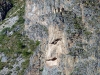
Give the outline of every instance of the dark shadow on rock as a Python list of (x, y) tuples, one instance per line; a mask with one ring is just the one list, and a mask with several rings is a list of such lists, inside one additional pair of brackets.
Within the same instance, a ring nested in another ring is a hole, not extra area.
[(13, 7), (13, 4), (6, 0), (1, 0), (0, 3), (0, 21), (4, 20), (6, 16), (8, 11)]

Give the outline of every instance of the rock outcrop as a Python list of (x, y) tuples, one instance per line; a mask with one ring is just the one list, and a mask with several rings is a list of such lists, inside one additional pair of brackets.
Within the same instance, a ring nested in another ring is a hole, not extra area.
[(41, 43), (34, 54), (30, 59), (30, 66), (25, 74), (26, 75), (100, 75), (100, 46), (99, 48), (100, 42), (100, 0), (27, 0), (26, 3), (26, 9), (25, 20), (26, 18), (25, 25), (25, 30), (28, 37), (33, 40), (37, 40), (41, 41)]
[(7, 0), (0, 0), (0, 21), (4, 20), (8, 11), (13, 7), (13, 4), (11, 3)]

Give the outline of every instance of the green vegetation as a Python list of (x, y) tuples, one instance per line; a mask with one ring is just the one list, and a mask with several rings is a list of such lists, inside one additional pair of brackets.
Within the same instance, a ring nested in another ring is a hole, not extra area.
[(20, 69), (20, 67), (18, 65), (16, 68), (16, 71), (19, 71)]
[(13, 5), (13, 7), (8, 13), (6, 17), (6, 18), (9, 17), (16, 15), (23, 16), (25, 11), (25, 0), (9, 0)]
[(78, 24), (74, 24), (75, 29), (81, 29), (81, 26)]
[[(11, 17), (18, 15), (19, 16), (19, 20), (11, 27), (13, 28), (6, 28), (2, 30), (4, 31), (0, 32), (0, 52), (3, 53), (9, 58), (6, 63), (0, 62), (0, 70), (4, 69), (2, 68), (6, 66), (7, 68), (11, 69), (14, 67), (10, 66), (16, 64), (14, 63), (17, 62), (16, 59), (19, 55), (20, 56), (26, 61), (21, 64), (22, 70), (18, 67), (20, 66), (16, 67), (17, 72), (18, 70), (18, 75), (23, 75), (23, 74), (25, 70), (29, 65), (29, 60), (30, 56), (34, 53), (34, 51), (36, 48), (40, 43), (41, 42), (37, 40), (37, 41), (30, 40), (25, 34), (24, 29), (24, 21), (25, 21), (23, 17), (24, 16), (25, 8), (25, 1), (23, 0), (8, 0), (12, 2), (14, 6), (13, 7), (7, 14), (6, 19), (2, 22), (0, 22), (0, 24), (4, 23), (5, 21)], [(11, 73), (9, 70), (8, 75), (11, 75)], [(9, 33), (11, 32), (13, 32), (10, 36)], [(46, 30), (45, 27), (44, 30)], [(11, 61), (12, 60), (14, 61)], [(10, 62), (10, 65), (9, 64)]]
[[(12, 31), (8, 29), (10, 28), (7, 28), (5, 29), (1, 32), (0, 41), (1, 45), (0, 50), (0, 52), (3, 52), (9, 56), (11, 56), (16, 53), (18, 53), (16, 54), (20, 53), (18, 54), (23, 53), (24, 56), (32, 54), (32, 52), (36, 47), (37, 46), (38, 46), (40, 42), (38, 41), (34, 42), (34, 40), (32, 43), (32, 40), (30, 40), (26, 37), (21, 34), (21, 30), (14, 33), (13, 34), (13, 35), (9, 36), (8, 37), (6, 32)], [(27, 51), (30, 49), (30, 50), (28, 53)]]
[(65, 31), (69, 34), (71, 33), (71, 30), (69, 29)]
[[(23, 75), (25, 71), (25, 70), (29, 65), (29, 59), (26, 60), (26, 61), (22, 63), (22, 71), (21, 69), (18, 73), (18, 75)], [(19, 71), (19, 68), (18, 69)]]
[[(7, 58), (8, 56), (9, 58), (8, 62), (11, 63), (12, 63), (12, 65), (14, 64), (13, 61), (9, 61), (12, 59), (16, 59), (17, 57), (17, 56), (21, 55), (22, 55), (22, 56), (26, 61), (22, 64), (22, 68), (25, 69), (21, 71), (23, 71), (23, 73), (26, 68), (26, 66), (27, 68), (29, 64), (29, 60), (28, 60), (33, 53), (36, 48), (40, 43), (39, 41), (33, 42), (35, 41), (30, 40), (25, 36), (20, 33), (23, 31), (22, 29), (13, 33), (13, 35), (9, 36), (8, 37), (6, 32), (8, 31), (9, 31), (9, 32), (14, 30), (12, 29), (15, 29), (17, 24), (14, 24), (16, 25), (12, 27), (14, 28), (9, 29), (11, 28), (7, 28), (3, 30), (0, 34), (0, 44), (1, 44), (0, 48), (0, 52), (4, 52), (2, 53), (6, 54)], [(3, 69), (3, 67), (8, 65), (8, 63), (4, 63), (0, 62), (0, 69)], [(12, 66), (8, 66), (9, 70), (10, 68), (11, 70)], [(15, 54), (17, 55), (16, 57)]]
[(27, 66), (28, 68), (29, 60), (28, 58), (26, 61), (22, 63), (23, 70), (24, 68), (25, 70)]
[(43, 68), (42, 68), (38, 71), (43, 71)]
[(0, 70), (4, 69), (2, 68), (7, 64), (0, 61)]
[(91, 35), (92, 33), (90, 31), (86, 31), (83, 33), (87, 36)]
[(83, 31), (83, 32), (86, 37), (88, 41), (91, 36), (92, 34), (92, 32), (91, 32), (85, 28)]
[(74, 20), (74, 25), (75, 29), (82, 29), (83, 27), (82, 28), (82, 24), (81, 21), (82, 23), (82, 18), (80, 17), (76, 17)]
[(98, 4), (99, 3), (98, 0), (94, 1), (95, 0), (86, 0), (82, 3), (86, 6), (92, 6), (92, 7)]

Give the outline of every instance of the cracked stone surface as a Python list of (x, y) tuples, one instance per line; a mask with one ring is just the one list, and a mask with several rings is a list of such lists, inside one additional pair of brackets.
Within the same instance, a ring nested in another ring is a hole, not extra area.
[[(99, 37), (100, 31), (100, 9), (99, 4), (100, 6), (100, 0), (96, 0), (95, 2), (92, 0), (40, 0), (42, 1), (36, 0), (27, 0), (26, 3), (26, 9), (25, 20), (26, 18), (25, 25), (25, 30), (28, 37), (33, 40), (37, 40), (41, 41), (41, 43), (34, 54), (30, 59), (31, 60), (30, 65), (30, 66), (25, 74), (26, 75), (99, 75), (100, 73), (100, 46), (99, 48), (100, 42), (100, 35)], [(53, 59), (53, 58), (58, 58), (54, 60)]]

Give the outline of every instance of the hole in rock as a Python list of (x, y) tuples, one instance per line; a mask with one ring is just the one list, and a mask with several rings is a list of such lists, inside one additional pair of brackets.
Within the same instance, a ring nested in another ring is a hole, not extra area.
[(64, 9), (64, 8), (61, 9), (63, 13)]
[(58, 6), (58, 12), (60, 12), (60, 8)]
[(53, 45), (57, 44), (58, 41), (61, 41), (61, 38), (57, 38), (59, 39), (55, 39), (51, 44), (55, 44)]
[(58, 59), (55, 57), (51, 59), (46, 60), (49, 61), (54, 61)]

